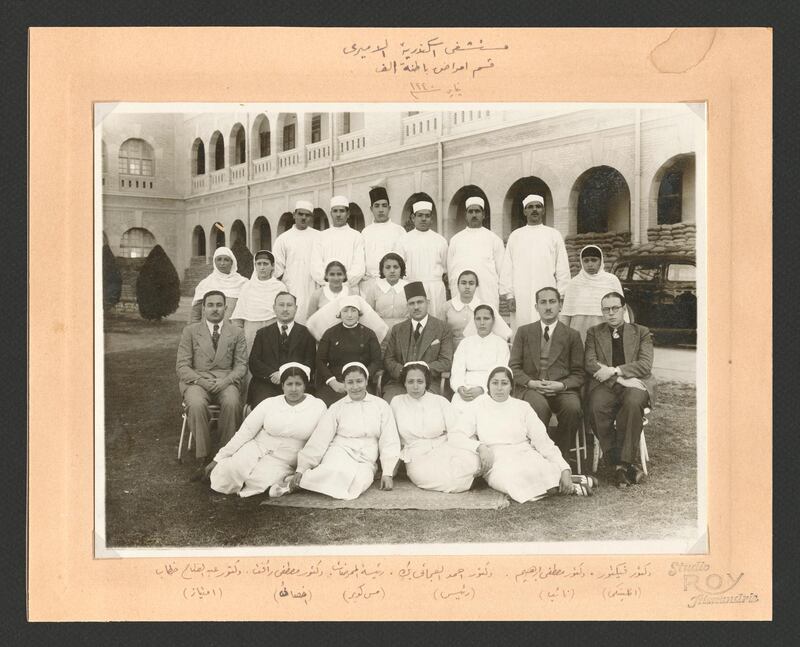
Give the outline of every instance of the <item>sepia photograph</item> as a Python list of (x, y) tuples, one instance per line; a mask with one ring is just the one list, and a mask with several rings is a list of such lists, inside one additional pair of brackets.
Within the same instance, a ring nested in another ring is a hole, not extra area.
[(701, 103), (303, 104), (95, 103), (95, 556), (189, 555), (198, 549), (214, 554), (587, 554), (706, 553), (706, 432), (706, 105)]

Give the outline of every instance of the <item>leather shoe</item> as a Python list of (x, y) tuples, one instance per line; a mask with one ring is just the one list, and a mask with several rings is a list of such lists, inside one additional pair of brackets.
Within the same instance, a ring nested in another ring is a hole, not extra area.
[(631, 464), (627, 470), (627, 476), (630, 482), (636, 484), (640, 484), (644, 477), (644, 473), (638, 466)]
[(632, 484), (628, 477), (626, 469), (621, 466), (616, 468), (616, 483), (617, 487), (621, 488), (625, 488)]

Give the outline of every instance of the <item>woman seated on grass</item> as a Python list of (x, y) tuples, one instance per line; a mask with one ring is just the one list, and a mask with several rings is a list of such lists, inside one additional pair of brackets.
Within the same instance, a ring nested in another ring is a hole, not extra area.
[(311, 435), (326, 410), (323, 401), (305, 393), (310, 375), (310, 368), (295, 362), (282, 365), (279, 370), (283, 395), (265, 399), (256, 406), (233, 437), (216, 455), (206, 469), (213, 490), (225, 494), (238, 494), (241, 498), (265, 492), (271, 486), (282, 482), (293, 473), (297, 464), (297, 454)]
[(353, 294), (358, 294), (357, 288), (351, 288), (347, 283), (347, 271), (345, 266), (341, 261), (333, 260), (327, 264), (325, 271), (325, 277), (326, 285), (318, 288), (312, 293), (309, 299), (306, 317), (309, 318), (325, 305), (340, 298)]
[(492, 488), (507, 494), (517, 502), (533, 501), (549, 494), (589, 496), (598, 483), (593, 476), (572, 476), (570, 468), (532, 408), (526, 402), (510, 397), (513, 382), (512, 371), (507, 366), (498, 366), (490, 372), (487, 385), (488, 393), (479, 397), (474, 406), (468, 408), (460, 419), (459, 426), (466, 437), (474, 438), (472, 445), (479, 455), (483, 477)]
[(346, 397), (334, 403), (322, 418), (305, 446), (298, 455), (297, 470), (285, 489), (275, 491), (276, 495), (301, 488), (345, 500), (355, 499), (372, 485), (380, 461), (382, 472), (380, 490), (391, 490), (393, 486), (392, 475), (400, 453), (400, 443), (392, 411), (385, 401), (367, 392), (368, 371), (363, 364), (354, 361), (343, 368), (342, 374), (347, 393)]
[(394, 397), (390, 405), (395, 418), (402, 444), (401, 459), (405, 464), (408, 478), (420, 488), (450, 493), (467, 491), (471, 487), (474, 476), (480, 471), (480, 460), (472, 447), (472, 443), (458, 432), (456, 412), (446, 398), (427, 391), (431, 381), (431, 374), (426, 362), (417, 361), (405, 363), (399, 379), (405, 387), (406, 393)]

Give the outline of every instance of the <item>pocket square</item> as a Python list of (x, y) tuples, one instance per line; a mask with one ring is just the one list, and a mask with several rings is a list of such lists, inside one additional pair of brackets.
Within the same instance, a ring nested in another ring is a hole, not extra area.
[(432, 340), (431, 346), (434, 345), (439, 344), (440, 342), (440, 340), (436, 339), (433, 342)]

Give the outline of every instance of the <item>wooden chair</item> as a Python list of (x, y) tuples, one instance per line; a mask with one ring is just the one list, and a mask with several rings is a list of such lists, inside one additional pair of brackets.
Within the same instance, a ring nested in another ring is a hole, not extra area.
[[(586, 437), (585, 424), (583, 421), (575, 433), (575, 438), (574, 447), (570, 449), (570, 454), (575, 454), (576, 468), (576, 473), (582, 473), (582, 459), (587, 459), (587, 446)], [(551, 414), (551, 417), (547, 427), (556, 427), (558, 423), (557, 418), (555, 414)], [(571, 457), (567, 457), (567, 460), (571, 460)]]
[[(644, 408), (643, 427), (640, 438), (640, 460), (644, 474), (648, 475), (647, 463), (650, 459), (646, 443), (644, 428), (649, 422), (647, 416), (652, 410), (648, 407)], [(596, 473), (599, 465), (599, 461), (603, 453), (596, 435), (594, 437), (594, 450), (592, 471)]]
[[(187, 408), (184, 401), (182, 404), (182, 425), (177, 454), (178, 461), (181, 461), (182, 455), (184, 435), (188, 425), (187, 420)], [(218, 422), (221, 410), (219, 405), (208, 404), (209, 420), (209, 424)], [(190, 428), (189, 432), (186, 450), (190, 451), (192, 447), (193, 432)]]

